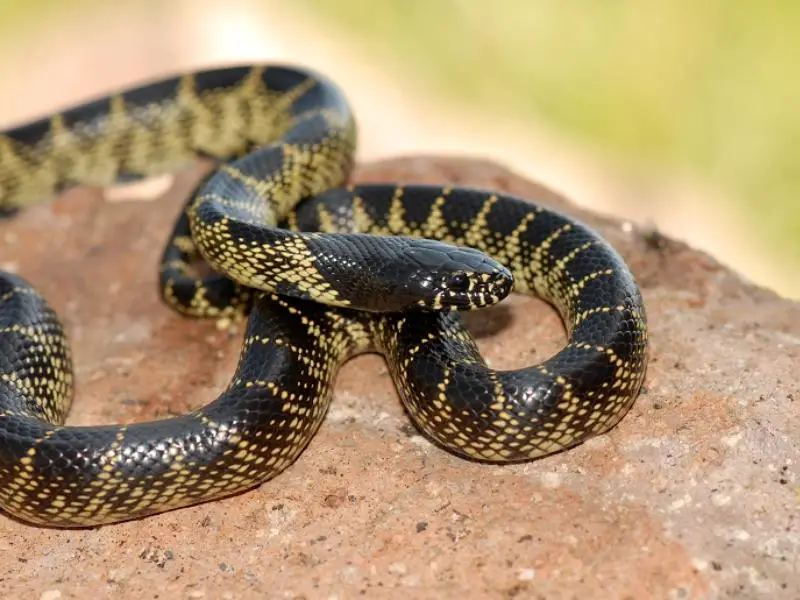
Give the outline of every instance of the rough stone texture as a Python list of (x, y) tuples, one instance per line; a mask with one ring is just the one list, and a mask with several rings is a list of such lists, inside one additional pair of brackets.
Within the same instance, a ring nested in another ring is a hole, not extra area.
[[(255, 490), (230, 499), (97, 530), (63, 531), (34, 528), (0, 515), (1, 598), (351, 598), (355, 597), (590, 598), (800, 598), (800, 484), (798, 477), (800, 414), (800, 306), (749, 285), (707, 256), (665, 238), (578, 211), (556, 195), (491, 164), (446, 159), (412, 158), (362, 166), (357, 179), (438, 182), (487, 186), (546, 201), (598, 227), (625, 256), (643, 288), (650, 320), (652, 351), (645, 391), (617, 429), (569, 452), (525, 465), (503, 468), (469, 463), (443, 452), (416, 435), (403, 413), (380, 357), (358, 357), (343, 369), (327, 421), (306, 452), (284, 474)], [(96, 191), (76, 191), (0, 225), (3, 267), (20, 272), (41, 289), (63, 318), (74, 345), (79, 390), (69, 423), (92, 424), (160, 418), (210, 401), (229, 379), (238, 353), (241, 327), (226, 330), (213, 323), (187, 321), (162, 306), (156, 292), (156, 264), (170, 223), (197, 172), (179, 177), (170, 191), (156, 202), (109, 202)], [(513, 367), (545, 358), (565, 337), (554, 312), (538, 300), (515, 297), (470, 319), (485, 354), (498, 367)]]

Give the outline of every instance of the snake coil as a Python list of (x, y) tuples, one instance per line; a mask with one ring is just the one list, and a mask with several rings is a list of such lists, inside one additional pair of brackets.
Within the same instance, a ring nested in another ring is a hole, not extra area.
[[(624, 416), (639, 392), (646, 368), (646, 318), (640, 292), (622, 258), (601, 238), (582, 224), (529, 201), (488, 191), (433, 186), (347, 185), (356, 145), (355, 121), (342, 91), (322, 76), (296, 67), (255, 65), (199, 71), (133, 88), (0, 133), (0, 209), (6, 211), (43, 201), (74, 185), (105, 185), (171, 171), (206, 156), (218, 160), (218, 168), (197, 187), (178, 218), (161, 260), (160, 279), (163, 301), (186, 316), (215, 318), (249, 314), (238, 366), (227, 389), (211, 404), (181, 416), (147, 423), (84, 427), (64, 426), (74, 389), (70, 350), (60, 321), (45, 301), (21, 276), (0, 273), (0, 508), (29, 523), (61, 527), (83, 527), (129, 520), (230, 495), (267, 481), (291, 464), (314, 436), (326, 413), (336, 372), (347, 358), (366, 351), (382, 352), (408, 415), (431, 440), (459, 456), (500, 463), (523, 461), (563, 450), (610, 429)], [(492, 371), (483, 360), (457, 312), (497, 303), (511, 291), (534, 294), (556, 306), (569, 331), (566, 346), (540, 364), (513, 371)], [(199, 276), (196, 262), (205, 261), (214, 273)]]

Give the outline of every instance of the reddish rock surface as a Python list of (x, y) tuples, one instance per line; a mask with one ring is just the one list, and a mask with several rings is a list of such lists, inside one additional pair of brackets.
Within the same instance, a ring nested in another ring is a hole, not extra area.
[[(800, 416), (800, 306), (750, 285), (706, 255), (670, 240), (582, 212), (550, 192), (489, 163), (420, 157), (362, 166), (358, 181), (415, 181), (486, 186), (545, 201), (594, 225), (626, 256), (642, 287), (651, 325), (652, 357), (644, 392), (627, 417), (612, 432), (568, 452), (524, 465), (503, 468), (467, 463), (436, 448), (416, 434), (404, 415), (380, 357), (357, 357), (341, 371), (329, 417), (307, 451), (284, 474), (255, 490), (239, 496), (138, 521), (93, 530), (61, 531), (30, 527), (0, 515), (0, 598), (23, 598), (385, 598), (800, 598), (800, 483), (798, 479)], [(241, 325), (225, 331), (214, 323), (184, 320), (161, 304), (156, 289), (156, 268), (163, 241), (193, 177), (186, 176), (155, 202), (108, 202), (98, 191), (76, 191), (0, 225), (3, 267), (21, 273), (43, 292), (64, 319), (75, 353), (78, 394), (68, 421), (74, 425), (158, 419), (208, 402), (228, 383), (239, 351)], [(515, 297), (471, 320), (484, 353), (496, 367), (512, 367), (543, 359), (563, 342), (564, 333), (553, 310), (537, 300)]]

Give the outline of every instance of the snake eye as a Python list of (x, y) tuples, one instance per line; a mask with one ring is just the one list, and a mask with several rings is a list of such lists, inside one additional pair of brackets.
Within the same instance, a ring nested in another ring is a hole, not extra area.
[(456, 273), (449, 278), (448, 285), (449, 290), (453, 292), (460, 293), (467, 292), (469, 289), (469, 278), (466, 274), (462, 273)]

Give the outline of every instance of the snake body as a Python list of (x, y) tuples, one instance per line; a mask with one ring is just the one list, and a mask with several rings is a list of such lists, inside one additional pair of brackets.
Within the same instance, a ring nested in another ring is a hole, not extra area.
[[(220, 164), (195, 190), (179, 217), (162, 257), (160, 280), (164, 302), (184, 314), (201, 318), (249, 314), (238, 366), (227, 389), (212, 403), (185, 415), (153, 422), (89, 427), (64, 426), (74, 390), (70, 349), (58, 317), (32, 286), (16, 274), (0, 273), (0, 507), (15, 518), (45, 526), (84, 527), (128, 520), (231, 495), (265, 482), (292, 464), (313, 437), (325, 416), (338, 367), (352, 356), (369, 350), (382, 353), (410, 419), (434, 442), (462, 457), (500, 463), (528, 460), (569, 448), (614, 426), (624, 416), (640, 390), (647, 363), (646, 317), (640, 291), (622, 258), (600, 236), (578, 222), (530, 201), (484, 190), (430, 186), (347, 185), (356, 146), (356, 123), (343, 93), (322, 75), (294, 67), (257, 65), (199, 71), (133, 88), (0, 133), (0, 209), (10, 210), (43, 201), (74, 185), (100, 186), (172, 171), (205, 156)], [(569, 331), (566, 346), (542, 363), (510, 372), (488, 368), (457, 312), (497, 303), (511, 291), (536, 294), (555, 306)], [(200, 276), (196, 262), (206, 262), (214, 272)]]

